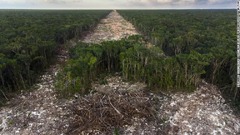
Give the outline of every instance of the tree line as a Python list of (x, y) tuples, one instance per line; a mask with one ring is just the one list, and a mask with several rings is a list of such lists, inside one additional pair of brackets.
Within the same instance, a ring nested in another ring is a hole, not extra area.
[[(192, 53), (198, 53), (204, 56), (207, 55), (208, 59), (203, 63), (206, 63), (204, 67), (205, 73), (200, 76), (202, 78), (213, 84), (217, 84), (224, 94), (235, 100), (240, 100), (240, 91), (236, 88), (237, 74), (237, 63), (236, 46), (237, 38), (236, 29), (237, 25), (236, 10), (177, 10), (173, 11), (167, 10), (151, 10), (147, 11), (133, 10), (130, 11), (126, 10), (120, 10), (119, 13), (125, 18), (134, 24), (139, 31), (145, 36), (144, 38), (163, 50), (166, 56), (175, 57), (182, 57), (180, 64), (184, 61), (188, 61), (187, 58), (191, 57)], [(194, 67), (195, 62), (191, 63)], [(197, 61), (198, 59), (193, 60)]]
[(158, 47), (147, 47), (141, 36), (131, 36), (131, 37), (117, 41), (107, 41), (100, 44), (94, 44), (80, 43), (70, 51), (70, 60), (62, 71), (58, 75), (56, 83), (56, 88), (62, 95), (66, 96), (66, 95), (70, 96), (75, 93), (79, 93), (84, 94), (88, 93), (91, 88), (91, 84), (95, 81), (99, 81), (100, 80), (110, 73), (119, 72), (124, 80), (138, 82), (136, 81), (145, 82), (150, 90), (157, 91), (190, 91), (194, 90), (201, 80), (201, 75), (205, 73), (204, 67), (208, 64), (209, 58), (207, 55), (201, 54), (195, 51), (191, 51), (189, 55), (183, 54), (171, 57), (165, 56), (162, 50)]
[(37, 10), (0, 10), (0, 79), (0, 97), (4, 97), (8, 93), (16, 91), (16, 90), (25, 89), (32, 85), (36, 80), (38, 74), (42, 72), (48, 65), (52, 63), (57, 49), (60, 45), (65, 43), (66, 41), (75, 37), (78, 38), (80, 37), (88, 31), (94, 28), (101, 18), (105, 17), (110, 11), (83, 11), (53, 11), (43, 10), (45, 11)]

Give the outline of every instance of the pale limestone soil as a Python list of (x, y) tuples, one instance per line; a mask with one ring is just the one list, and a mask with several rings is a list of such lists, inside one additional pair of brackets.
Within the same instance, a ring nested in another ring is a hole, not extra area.
[(97, 26), (95, 30), (84, 38), (83, 42), (90, 43), (99, 43), (103, 41), (118, 40), (127, 37), (131, 35), (139, 35), (139, 34), (136, 30), (133, 25), (124, 19), (118, 12), (114, 11), (112, 11), (106, 18), (101, 20), (101, 21)]
[(168, 134), (171, 135), (203, 135), (207, 134), (212, 135), (240, 135), (240, 120), (239, 116), (235, 116), (232, 109), (226, 104), (217, 87), (213, 85), (207, 83), (203, 81), (201, 85), (197, 89), (196, 91), (190, 94), (183, 94), (179, 93), (170, 95), (172, 99), (164, 103), (161, 108), (164, 112), (159, 115), (169, 118), (167, 122), (170, 128)]

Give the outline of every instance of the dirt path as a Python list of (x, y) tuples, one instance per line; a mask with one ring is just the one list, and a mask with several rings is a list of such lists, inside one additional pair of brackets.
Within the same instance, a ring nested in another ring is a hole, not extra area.
[(132, 24), (127, 21), (121, 16), (120, 16), (118, 12), (114, 11), (113, 11), (104, 19), (102, 19), (100, 23), (99, 23), (94, 31), (88, 35), (87, 35), (83, 41), (83, 42), (90, 43), (99, 43), (103, 41), (118, 40), (125, 37), (132, 35), (137, 35), (139, 34), (136, 30)]

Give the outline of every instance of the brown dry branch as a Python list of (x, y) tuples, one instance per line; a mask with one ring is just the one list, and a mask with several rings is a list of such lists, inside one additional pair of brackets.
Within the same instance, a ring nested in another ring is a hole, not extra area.
[(74, 114), (74, 118), (70, 127), (69, 126), (68, 134), (81, 134), (85, 132), (93, 131), (100, 131), (101, 133), (105, 133), (109, 134), (113, 133), (113, 129), (118, 129), (126, 125), (132, 125), (132, 118), (145, 118), (149, 120), (154, 119), (155, 115), (155, 110), (153, 105), (148, 95), (142, 90), (141, 91), (127, 92), (112, 91), (108, 93), (97, 92), (91, 95), (85, 97), (81, 97), (73, 104), (71, 109)]

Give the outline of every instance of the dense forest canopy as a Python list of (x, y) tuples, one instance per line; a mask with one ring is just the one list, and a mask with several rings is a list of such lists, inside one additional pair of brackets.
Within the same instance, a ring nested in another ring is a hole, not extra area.
[[(236, 47), (237, 38), (236, 29), (237, 25), (236, 10), (151, 10), (147, 11), (133, 10), (122, 10), (118, 12), (135, 25), (138, 30), (145, 36), (145, 38), (153, 44), (161, 48), (167, 56), (174, 56), (179, 57), (186, 61), (185, 58), (189, 57), (192, 53), (193, 50), (196, 54), (197, 53), (209, 56), (207, 60), (203, 62), (206, 62), (204, 74), (203, 73), (201, 77), (212, 83), (217, 84), (224, 93), (229, 95), (235, 99), (239, 99), (240, 94), (236, 87), (237, 62)], [(199, 61), (193, 58), (193, 61)], [(182, 64), (183, 67), (186, 64)]]
[(36, 79), (36, 75), (44, 70), (48, 66), (56, 51), (59, 46), (60, 45), (66, 42), (66, 41), (75, 37), (79, 37), (88, 31), (95, 27), (99, 20), (106, 16), (110, 11), (89, 11), (91, 10), (83, 11), (85, 10), (77, 11), (72, 10), (70, 11), (60, 11), (50, 10), (52, 11), (44, 10), (45, 11), (37, 10), (0, 10), (0, 81), (0, 96), (4, 96), (4, 93), (26, 88), (30, 86), (34, 83)]
[(136, 81), (145, 82), (152, 91), (184, 91), (193, 91), (201, 81), (201, 75), (205, 73), (204, 67), (209, 64), (209, 55), (201, 54), (195, 51), (191, 51), (188, 55), (184, 54), (171, 57), (166, 57), (161, 49), (157, 46), (148, 47), (146, 43), (143, 41), (142, 36), (131, 36), (131, 37), (123, 39), (119, 41), (108, 41), (97, 44), (79, 43), (78, 45), (71, 49), (70, 55), (70, 59), (63, 71), (58, 74), (58, 78), (56, 84), (57, 88), (64, 96), (73, 94), (77, 92), (84, 94), (88, 93), (91, 88), (91, 85), (94, 81), (103, 80), (108, 73), (120, 72), (124, 80), (138, 82)]

